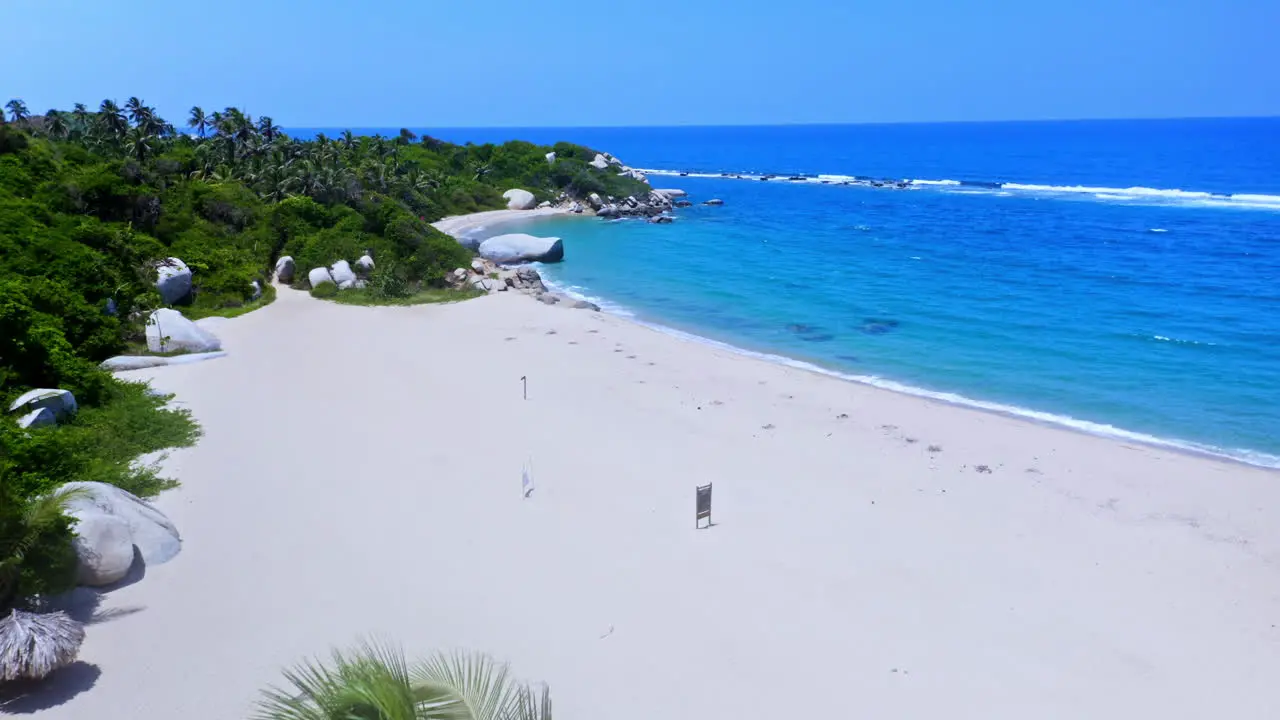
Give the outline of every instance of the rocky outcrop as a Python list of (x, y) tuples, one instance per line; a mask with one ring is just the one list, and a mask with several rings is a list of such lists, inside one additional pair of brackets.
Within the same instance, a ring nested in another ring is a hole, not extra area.
[(596, 311), (600, 310), (599, 306), (586, 300), (577, 299), (558, 293), (545, 292), (537, 295), (536, 299), (541, 302), (548, 305), (555, 305), (575, 309), (586, 309)]
[(157, 278), (155, 286), (165, 304), (177, 303), (189, 298), (192, 290), (192, 272), (179, 258), (169, 258), (156, 266)]
[(48, 408), (41, 407), (30, 411), (22, 416), (15, 422), (19, 427), (25, 429), (46, 426), (55, 425), (57, 421), (55, 414)]
[(483, 241), (479, 247), (479, 254), (484, 258), (498, 263), (549, 262), (561, 262), (564, 257), (563, 244), (559, 238), (543, 238), (521, 233), (496, 236)]
[(221, 349), (221, 342), (216, 336), (185, 317), (176, 310), (164, 308), (151, 312), (146, 325), (146, 337), (148, 349), (152, 352), (162, 353), (179, 351), (197, 353), (213, 352)]
[(535, 196), (529, 191), (517, 188), (509, 190), (503, 193), (503, 198), (507, 200), (507, 208), (513, 210), (526, 210), (533, 209), (537, 202)]
[(99, 586), (119, 581), (128, 573), (136, 554), (147, 564), (160, 564), (177, 555), (181, 548), (181, 539), (176, 527), (157, 509), (128, 492), (114, 486), (97, 482), (71, 482), (63, 485), (63, 491), (75, 491), (77, 496), (68, 501), (67, 514), (77, 520), (75, 545), (79, 562), (79, 577), (82, 584)]
[(337, 260), (330, 268), (330, 275), (334, 283), (341, 289), (351, 289), (355, 284), (357, 279), (349, 264), (346, 260)]
[(279, 282), (287, 284), (292, 283), (295, 277), (296, 268), (294, 260), (291, 256), (282, 256), (277, 261), (275, 267), (276, 277)]
[(654, 189), (653, 193), (661, 195), (673, 200), (677, 198), (681, 198), (686, 197), (688, 193), (686, 191), (679, 189)]
[(334, 280), (328, 268), (313, 268), (308, 275), (308, 279), (311, 289), (325, 283), (334, 283)]
[(505, 291), (508, 289), (508, 285), (500, 279), (483, 276), (472, 278), (469, 285), (474, 289), (490, 293)]
[(514, 289), (528, 292), (537, 293), (545, 292), (546, 288), (537, 270), (528, 266), (522, 266), (514, 271), (507, 280), (508, 284)]
[(595, 157), (589, 164), (593, 167), (603, 170), (608, 168), (610, 164), (607, 158), (602, 154), (598, 153)]
[(70, 391), (59, 389), (43, 388), (29, 391), (23, 394), (11, 403), (8, 409), (9, 413), (18, 413), (29, 414), (33, 411), (41, 409), (49, 410), (54, 420), (65, 419), (77, 411), (78, 407), (75, 397)]

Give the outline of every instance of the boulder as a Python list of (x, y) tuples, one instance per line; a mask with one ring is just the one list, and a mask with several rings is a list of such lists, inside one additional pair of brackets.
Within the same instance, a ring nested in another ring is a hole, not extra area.
[(575, 201), (570, 204), (569, 208), (570, 212), (575, 213), (583, 213), (583, 206), (579, 202)]
[(144, 562), (148, 564), (161, 564), (175, 557), (181, 549), (181, 539), (177, 529), (167, 517), (153, 506), (134, 495), (113, 485), (97, 482), (70, 482), (63, 485), (64, 490), (79, 490), (81, 494), (67, 502), (67, 514), (79, 520), (92, 515), (106, 515), (121, 520), (127, 527), (131, 545), (136, 547)]
[(148, 349), (155, 353), (180, 351), (200, 353), (217, 351), (221, 349), (221, 342), (216, 336), (185, 317), (176, 310), (163, 308), (151, 312), (146, 325), (146, 337)]
[(537, 201), (533, 194), (526, 190), (520, 189), (512, 189), (507, 191), (503, 194), (503, 198), (507, 200), (507, 205), (508, 209), (517, 210), (528, 210), (534, 208)]
[(597, 216), (603, 218), (609, 218), (618, 216), (618, 210), (616, 206), (612, 205), (608, 205), (600, 208), (597, 212)]
[(663, 215), (656, 215), (658, 216), (653, 216), (648, 219), (648, 223), (659, 224), (668, 224), (673, 222), (675, 220), (672, 217)]
[(709, 206), (716, 206), (723, 205), (724, 201), (718, 198), (714, 198), (705, 201), (701, 204)]
[(321, 267), (322, 268), (316, 268), (310, 271), (308, 277), (309, 283), (312, 289), (324, 283), (333, 283), (334, 280), (330, 273), (329, 269)]
[(539, 301), (549, 305), (554, 305), (560, 302), (561, 298), (560, 296), (553, 293), (545, 292), (538, 295), (536, 299)]
[(595, 192), (589, 194), (587, 200), (593, 209), (597, 210), (604, 206), (605, 204), (601, 197)]
[(687, 192), (680, 189), (656, 189), (652, 191), (657, 194), (665, 196), (669, 199), (681, 198), (687, 196)]
[(473, 272), (480, 275), (484, 275), (487, 271), (487, 267), (482, 259), (473, 259), (470, 267)]
[(155, 285), (163, 301), (167, 304), (173, 304), (188, 298), (192, 289), (192, 274), (189, 268), (180, 259), (171, 257), (157, 265), (157, 278)]
[(468, 276), (467, 270), (463, 268), (456, 268), (447, 278), (448, 283), (455, 287), (459, 287), (466, 283)]
[(122, 519), (106, 513), (87, 511), (78, 516), (74, 530), (75, 534), (73, 544), (77, 557), (77, 584), (95, 587), (110, 585), (123, 579), (131, 569), (134, 559), (134, 545), (129, 525)]
[(478, 277), (471, 281), (471, 287), (476, 290), (493, 293), (507, 290), (507, 285), (504, 281), (487, 277)]
[(585, 300), (572, 300), (567, 303), (568, 307), (575, 309), (586, 309), (594, 311), (600, 311), (600, 306)]
[(41, 407), (32, 410), (17, 420), (17, 425), (21, 428), (25, 429), (53, 425), (57, 423), (56, 415), (49, 408)]
[(338, 260), (330, 267), (330, 274), (333, 280), (340, 289), (349, 289), (353, 287), (357, 279), (349, 263), (345, 260)]
[(275, 267), (276, 276), (279, 282), (288, 284), (293, 282), (296, 270), (295, 263), (291, 256), (282, 256), (277, 261)]
[(356, 267), (363, 272), (371, 272), (375, 267), (374, 261), (368, 253), (360, 257), (356, 262)]
[(18, 397), (9, 407), (9, 412), (22, 412), (28, 414), (33, 410), (42, 409), (48, 409), (56, 420), (62, 419), (79, 409), (74, 396), (69, 390), (44, 388), (29, 391)]
[(549, 201), (543, 201), (537, 205), (537, 209), (544, 209), (552, 207), (552, 203)]
[(540, 262), (558, 262), (563, 260), (564, 254), (563, 244), (558, 237), (543, 238), (521, 233), (516, 233), (496, 236), (483, 241), (479, 247), (479, 253), (483, 258), (499, 263)]
[(522, 266), (515, 271), (512, 286), (517, 289), (538, 292), (545, 292), (546, 289), (537, 270), (530, 266)]
[(256, 280), (250, 282), (251, 292), (251, 299), (256, 300), (260, 298), (262, 294), (262, 288), (260, 282)]
[(554, 163), (556, 159), (556, 152), (550, 152), (545, 155), (545, 157), (548, 163)]
[(610, 164), (603, 154), (597, 154), (593, 160), (589, 163), (591, 166), (602, 170), (608, 168)]
[(685, 208), (690, 207), (694, 204), (692, 202), (685, 200), (678, 200), (673, 203), (673, 207), (681, 208)]

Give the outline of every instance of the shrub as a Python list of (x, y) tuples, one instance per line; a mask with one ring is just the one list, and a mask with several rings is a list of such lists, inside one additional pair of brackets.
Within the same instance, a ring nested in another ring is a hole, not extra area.
[(338, 295), (339, 290), (335, 284), (328, 282), (320, 285), (311, 289), (310, 293), (312, 297), (322, 299), (331, 299)]
[(389, 300), (406, 298), (413, 294), (413, 288), (401, 269), (393, 262), (389, 261), (375, 267), (367, 285), (367, 290), (371, 297), (378, 300)]

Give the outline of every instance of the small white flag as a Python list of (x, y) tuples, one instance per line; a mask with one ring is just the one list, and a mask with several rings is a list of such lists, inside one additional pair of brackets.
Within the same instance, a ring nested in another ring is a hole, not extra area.
[(530, 472), (528, 468), (524, 468), (522, 474), (522, 490), (524, 498), (529, 498), (532, 494), (534, 490), (534, 484)]

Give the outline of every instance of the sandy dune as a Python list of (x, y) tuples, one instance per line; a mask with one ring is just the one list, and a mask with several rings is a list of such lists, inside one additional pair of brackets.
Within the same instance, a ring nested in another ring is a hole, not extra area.
[[(560, 720), (871, 718), (1091, 719), (1280, 718), (1280, 473), (1072, 433), (851, 384), (677, 339), (608, 315), (550, 307), (510, 293), (450, 306), (364, 308), (337, 306), (283, 288), (277, 303), (221, 327), (228, 358), (131, 374), (176, 394), (206, 428), (203, 442), (169, 460), (183, 487), (157, 500), (184, 533), (183, 554), (102, 599), (110, 618), (91, 627), (81, 658), (101, 670), (92, 686), (41, 714), (51, 719), (221, 720), (246, 716), (259, 688), (278, 679), (281, 666), (371, 634), (397, 639), (414, 655), (451, 647), (479, 649), (511, 661), (518, 675), (550, 682)], [(694, 530), (694, 486), (714, 481), (714, 528)], [(537, 487), (532, 499), (521, 499), (520, 468), (531, 460)]]

